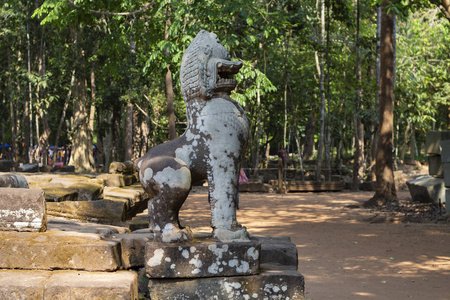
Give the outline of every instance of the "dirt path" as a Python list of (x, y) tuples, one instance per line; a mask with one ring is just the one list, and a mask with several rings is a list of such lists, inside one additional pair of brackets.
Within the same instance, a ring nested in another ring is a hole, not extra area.
[[(240, 194), (241, 208), (238, 212), (238, 220), (253, 234), (289, 236), (296, 245), (299, 253), (299, 270), (305, 277), (306, 284), (305, 291), (306, 298), (315, 300), (330, 299), (450, 299), (450, 225), (422, 224), (368, 223), (368, 211), (360, 209), (350, 209), (343, 206), (365, 201), (373, 196), (373, 192), (341, 192), (337, 193), (298, 193), (285, 195), (244, 193)], [(210, 214), (208, 207), (206, 190), (200, 189), (190, 195), (181, 213), (181, 221), (196, 230), (209, 231)], [(399, 192), (399, 198), (409, 197), (409, 192)]]

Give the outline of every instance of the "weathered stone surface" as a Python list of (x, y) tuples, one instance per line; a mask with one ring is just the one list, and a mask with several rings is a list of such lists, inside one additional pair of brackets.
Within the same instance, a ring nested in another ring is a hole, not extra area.
[(143, 212), (145, 213), (138, 214), (134, 217), (132, 219), (129, 223), (129, 228), (132, 232), (140, 229), (144, 229), (149, 228), (149, 223), (148, 212)]
[(111, 187), (105, 187), (104, 192), (104, 199), (113, 200), (126, 200), (127, 205), (127, 209), (129, 209), (134, 206), (139, 202), (143, 200), (144, 196), (145, 193), (144, 193), (143, 189), (138, 189)]
[(448, 140), (450, 140), (450, 131), (428, 131), (426, 135), (426, 146), (425, 150), (426, 154), (431, 154), (440, 155), (441, 153), (440, 145), (441, 141)]
[(54, 202), (47, 202), (47, 213), (52, 216), (59, 217), (63, 217), (71, 219), (109, 224), (119, 224), (126, 220), (127, 206), (126, 201), (98, 200), (94, 201), (76, 201)]
[(260, 264), (277, 264), (291, 267), (295, 270), (297, 270), (298, 260), (298, 254), (297, 250), (296, 245), (292, 243), (289, 237), (285, 236), (280, 237), (262, 236), (256, 236), (252, 235), (250, 239), (259, 241), (261, 244), (261, 251)]
[(71, 189), (69, 189), (61, 187), (53, 187), (49, 186), (43, 189), (45, 194), (45, 198), (47, 202), (55, 202), (72, 201), (76, 201), (78, 198), (78, 192)]
[(47, 227), (47, 222), (46, 205), (44, 197), (44, 193), (42, 190), (28, 189), (0, 188), (0, 230), (27, 231), (45, 231)]
[(50, 272), (38, 271), (7, 270), (0, 270), (0, 299), (16, 299), (39, 300), (44, 299), (44, 291), (45, 283), (50, 276)]
[(407, 181), (407, 185), (413, 200), (416, 201), (426, 203), (445, 203), (445, 193), (444, 180), (440, 178), (435, 178), (427, 176), (421, 176), (415, 179)]
[(125, 186), (130, 186), (137, 182), (138, 179), (136, 175), (132, 174), (123, 174), (123, 178), (124, 180)]
[(52, 299), (121, 299), (125, 300), (138, 298), (138, 292), (137, 275), (135, 272), (121, 271), (110, 273), (97, 273), (83, 272), (57, 271), (52, 274), (45, 284), (45, 298)]
[(125, 182), (122, 174), (102, 174), (98, 176), (97, 177), (97, 178), (102, 180), (105, 182), (105, 186), (110, 187), (123, 187), (125, 186)]
[(14, 161), (10, 160), (0, 160), (0, 172), (10, 172), (12, 167), (13, 167), (14, 163)]
[(106, 241), (101, 239), (99, 235), (95, 234), (91, 234), (59, 231), (52, 230), (42, 233), (8, 232), (0, 232), (0, 269), (18, 269), (41, 270), (67, 269), (93, 271), (112, 271), (117, 270), (120, 266), (120, 244), (116, 241)]
[(279, 299), (304, 300), (304, 278), (298, 271), (284, 268), (274, 265), (264, 265), (262, 273), (258, 275), (253, 275), (229, 277), (218, 277), (187, 279), (149, 279), (149, 291), (151, 299), (200, 299), (204, 300), (221, 299), (230, 299), (234, 300), (251, 299)]
[[(89, 223), (66, 219), (54, 217), (48, 217), (48, 230), (56, 230), (69, 232), (84, 233), (91, 233), (101, 235), (99, 236), (103, 238), (107, 238), (113, 237), (119, 234), (123, 234), (130, 233), (129, 229), (125, 227), (94, 223)], [(149, 235), (149, 232), (146, 233)]]
[(119, 241), (121, 246), (121, 255), (122, 267), (125, 269), (136, 268), (140, 268), (145, 266), (145, 247), (146, 243), (152, 240), (153, 235), (149, 233), (132, 233), (130, 234), (118, 234), (114, 235), (114, 240)]
[(440, 142), (441, 152), (441, 162), (444, 163), (450, 163), (450, 140), (444, 140)]
[(99, 199), (103, 197), (103, 181), (99, 179), (91, 179), (84, 177), (79, 178), (65, 177), (58, 177), (52, 179), (47, 185), (42, 187), (44, 190), (58, 188), (56, 187), (61, 187), (68, 190), (76, 191), (78, 195), (77, 200), (80, 201), (90, 201)]
[(268, 184), (262, 183), (254, 183), (250, 182), (247, 184), (240, 184), (239, 187), (239, 192), (254, 192), (269, 193), (273, 191), (272, 186)]
[(19, 188), (29, 188), (28, 182), (24, 176), (20, 174), (1, 174), (0, 177), (0, 187)]
[[(445, 196), (446, 200), (446, 203), (450, 203), (450, 189), (446, 188)], [(450, 213), (450, 205), (448, 204), (446, 204), (446, 212), (449, 213)]]
[(192, 243), (165, 243), (147, 242), (145, 252), (145, 258), (147, 274), (152, 278), (181, 278), (227, 276), (257, 274), (259, 271), (259, 260), (261, 248), (260, 243), (256, 241), (244, 242), (232, 242), (226, 243), (211, 239), (194, 240)]
[(441, 160), (441, 156), (439, 155), (430, 155), (429, 157), (428, 155), (429, 169), (429, 175), (437, 177), (443, 177), (443, 170)]
[(133, 272), (121, 271), (109, 273), (70, 271), (33, 271), (11, 270), (0, 270), (0, 299), (34, 299), (38, 300), (45, 299), (137, 299), (137, 274)]

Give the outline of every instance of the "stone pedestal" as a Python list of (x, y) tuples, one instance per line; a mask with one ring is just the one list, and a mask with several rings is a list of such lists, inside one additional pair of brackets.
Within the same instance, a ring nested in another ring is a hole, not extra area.
[(440, 178), (435, 178), (427, 176), (421, 176), (415, 179), (407, 181), (407, 185), (413, 200), (424, 203), (445, 203), (445, 193), (444, 180)]
[(45, 231), (47, 226), (47, 222), (46, 205), (43, 191), (35, 189), (13, 188), (0, 188), (0, 231)]
[(150, 278), (193, 278), (206, 277), (229, 276), (258, 274), (259, 270), (261, 245), (258, 241), (240, 242), (222, 242), (212, 239), (210, 236), (206, 238), (196, 239), (194, 241), (185, 243), (163, 243), (147, 242), (145, 252), (145, 264), (147, 273)]
[(227, 277), (217, 277), (190, 279), (150, 279), (149, 285), (150, 299), (165, 299), (169, 300), (176, 299), (230, 299), (234, 300), (249, 299), (279, 299), (304, 300), (304, 278), (299, 272), (293, 269), (279, 267), (278, 265), (264, 265), (260, 275), (254, 275)]

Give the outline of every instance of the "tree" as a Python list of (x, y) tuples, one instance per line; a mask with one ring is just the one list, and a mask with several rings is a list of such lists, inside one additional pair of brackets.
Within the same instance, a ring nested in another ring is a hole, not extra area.
[(387, 6), (391, 3), (387, 1), (383, 1), (381, 8), (382, 13), (381, 20), (380, 66), (379, 109), (379, 126), (376, 162), (376, 192), (374, 196), (363, 204), (367, 207), (383, 205), (397, 200), (393, 170), (393, 158), (392, 154), (393, 150), (394, 108), (394, 50), (394, 11), (388, 12)]

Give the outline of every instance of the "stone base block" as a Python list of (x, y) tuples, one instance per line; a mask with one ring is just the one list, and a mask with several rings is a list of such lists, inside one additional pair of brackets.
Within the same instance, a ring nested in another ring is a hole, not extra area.
[(48, 215), (84, 221), (96, 222), (106, 224), (119, 224), (126, 220), (127, 204), (125, 201), (95, 200), (97, 201), (76, 201), (54, 202), (47, 202), (47, 211)]
[(450, 140), (450, 131), (428, 131), (426, 135), (426, 149), (425, 147), (426, 154), (436, 154), (440, 155), (441, 153), (440, 142), (446, 140)]
[(293, 244), (288, 236), (275, 237), (267, 236), (260, 236), (252, 235), (250, 239), (259, 241), (261, 244), (261, 249), (260, 264), (276, 264), (284, 266), (289, 266), (296, 270), (298, 263), (298, 254), (297, 249), (295, 244)]
[(429, 169), (429, 175), (437, 177), (443, 177), (443, 169), (441, 161), (441, 156), (439, 155), (430, 155), (429, 157), (428, 155)]
[(0, 172), (10, 172), (12, 167), (14, 166), (14, 161), (12, 160), (0, 160)]
[(8, 270), (0, 270), (0, 299), (138, 299), (137, 282), (137, 274), (133, 272), (122, 271), (111, 273), (88, 272), (72, 271), (30, 271)]
[(246, 299), (279, 299), (304, 300), (304, 278), (298, 271), (280, 268), (274, 265), (262, 265), (262, 272), (258, 275), (253, 275), (229, 277), (219, 277), (188, 279), (150, 279), (149, 284), (150, 299), (206, 299), (233, 299), (237, 300)]
[(0, 269), (19, 269), (42, 270), (66, 269), (92, 271), (113, 271), (118, 269), (121, 265), (120, 256), (120, 247), (119, 242), (102, 240), (99, 235), (93, 234), (82, 234), (73, 232), (51, 231), (43, 233), (5, 232), (0, 232)]
[(43, 190), (34, 189), (0, 188), (0, 230), (29, 231), (45, 231), (47, 227), (47, 222), (46, 205)]
[(445, 193), (444, 180), (440, 178), (435, 178), (427, 176), (421, 176), (415, 179), (407, 181), (407, 185), (411, 195), (413, 201), (416, 201), (426, 203), (445, 203)]
[(185, 243), (162, 243), (148, 242), (146, 245), (145, 254), (146, 270), (148, 275), (152, 278), (185, 278), (202, 277), (227, 276), (256, 274), (259, 272), (261, 244), (257, 241), (243, 242), (222, 242), (208, 238), (204, 238)]

